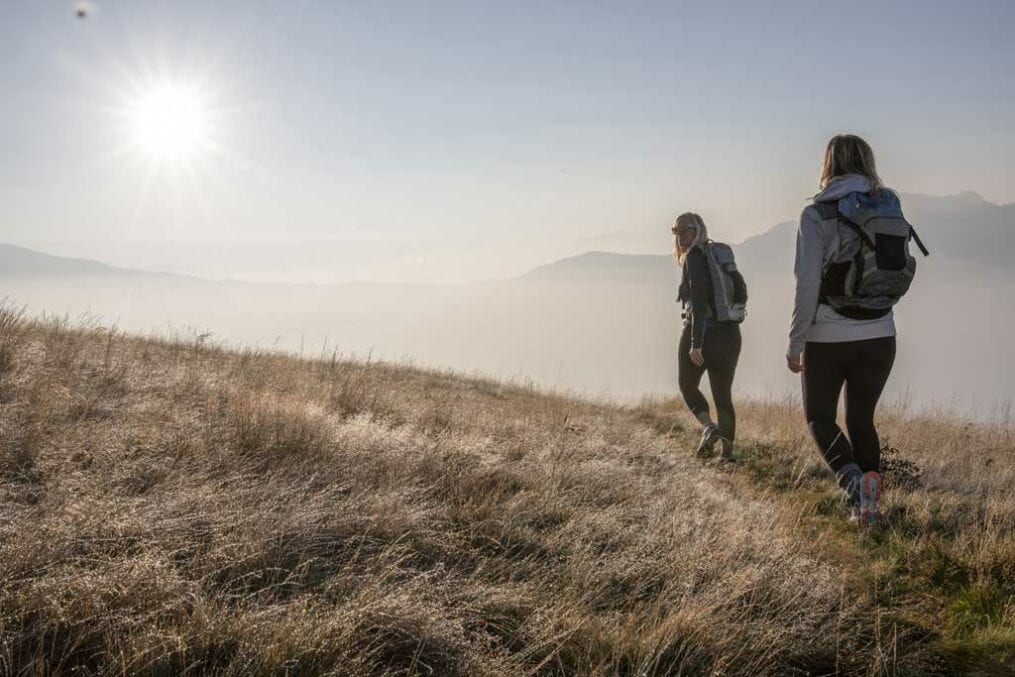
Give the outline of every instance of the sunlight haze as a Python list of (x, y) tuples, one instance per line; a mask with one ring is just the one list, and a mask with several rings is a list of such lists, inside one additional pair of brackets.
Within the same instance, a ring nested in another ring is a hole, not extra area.
[(1015, 657), (1015, 265), (1015, 1), (591, 0), (0, 0), (0, 675), (313, 675), (436, 677), (1011, 675)]
[[(175, 2), (169, 5), (109, 1), (79, 21), (63, 2), (16, 2), (5, 6), (0, 47), (4, 107), (0, 114), (0, 232), (2, 241), (134, 267), (251, 280), (333, 282), (351, 280), (452, 282), (514, 276), (544, 262), (592, 249), (637, 253), (666, 253), (672, 216), (689, 208), (706, 215), (715, 234), (734, 242), (796, 217), (815, 186), (820, 151), (832, 132), (859, 131), (875, 145), (888, 184), (907, 192), (950, 194), (972, 189), (997, 203), (1015, 202), (1012, 84), (1015, 67), (1010, 2), (858, 4), (843, 18), (840, 9), (794, 2), (763, 9), (752, 5), (683, 3), (514, 3), (510, 8), (468, 3), (343, 3)], [(829, 25), (871, 19), (847, 46), (829, 40)], [(286, 252), (285, 264), (270, 261), (274, 252)]]

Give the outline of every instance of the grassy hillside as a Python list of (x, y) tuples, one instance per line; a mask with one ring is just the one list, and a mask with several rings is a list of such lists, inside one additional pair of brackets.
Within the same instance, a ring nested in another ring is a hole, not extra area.
[(1007, 427), (980, 428), (948, 420), (886, 419), (884, 441), (899, 450), (888, 455), (888, 529), (862, 534), (844, 522), (835, 493), (793, 407), (773, 404), (742, 405), (744, 460), (735, 470), (713, 468), (693, 457), (690, 421), (674, 401), (623, 409), (488, 381), (401, 367), (224, 350), (202, 342), (134, 338), (57, 321), (27, 322), (9, 308), (0, 311), (0, 674), (79, 674), (418, 674), (451, 675), (595, 674), (1001, 674), (1015, 662), (1015, 444)]

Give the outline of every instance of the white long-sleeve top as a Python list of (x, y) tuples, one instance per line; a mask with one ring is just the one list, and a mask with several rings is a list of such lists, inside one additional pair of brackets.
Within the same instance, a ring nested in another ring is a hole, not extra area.
[[(858, 236), (850, 229), (843, 227), (833, 220), (823, 220), (817, 208), (812, 204), (803, 210), (797, 235), (794, 271), (796, 283), (794, 307), (790, 330), (787, 357), (798, 360), (808, 341), (825, 343), (855, 341), (896, 335), (893, 310), (882, 317), (870, 320), (859, 320), (845, 317), (827, 305), (819, 303), (822, 275), (829, 264), (843, 260), (845, 253), (849, 252)], [(856, 175), (845, 175), (832, 180), (825, 189), (814, 198), (814, 203), (836, 201), (854, 192), (866, 193), (872, 189), (867, 177)]]

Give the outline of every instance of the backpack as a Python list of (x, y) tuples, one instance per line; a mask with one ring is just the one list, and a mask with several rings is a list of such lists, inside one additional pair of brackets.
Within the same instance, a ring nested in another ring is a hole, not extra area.
[(743, 322), (746, 316), (747, 288), (742, 275), (738, 270), (732, 248), (727, 244), (709, 240), (702, 248), (707, 260), (712, 286), (714, 319), (719, 322)]
[(835, 220), (855, 233), (858, 237), (848, 245), (842, 260), (829, 264), (823, 273), (819, 300), (846, 317), (860, 320), (880, 318), (887, 314), (909, 289), (916, 272), (916, 260), (909, 252), (909, 240), (913, 239), (925, 257), (930, 255), (913, 227), (904, 217), (898, 195), (886, 189), (871, 193), (852, 193), (835, 202), (815, 204), (822, 219)]

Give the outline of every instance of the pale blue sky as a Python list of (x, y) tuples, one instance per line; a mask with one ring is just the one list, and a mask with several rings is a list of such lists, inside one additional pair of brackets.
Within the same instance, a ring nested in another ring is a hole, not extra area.
[[(546, 260), (593, 248), (665, 252), (671, 217), (688, 208), (704, 213), (714, 234), (735, 241), (797, 215), (814, 186), (820, 154), (829, 135), (850, 130), (871, 140), (888, 183), (906, 192), (944, 193), (974, 190), (997, 202), (1015, 202), (1015, 2), (730, 3), (538, 2), (101, 2), (87, 20), (74, 19), (72, 1), (7, 0), (0, 24), (0, 240), (127, 264), (210, 273), (199, 254), (230, 252), (220, 274), (261, 277), (468, 280), (515, 273)], [(131, 89), (166, 80), (200, 86), (211, 110), (216, 153), (204, 153), (186, 165), (164, 166), (128, 146), (120, 111)], [(272, 251), (285, 252), (285, 262), (271, 261)]]

